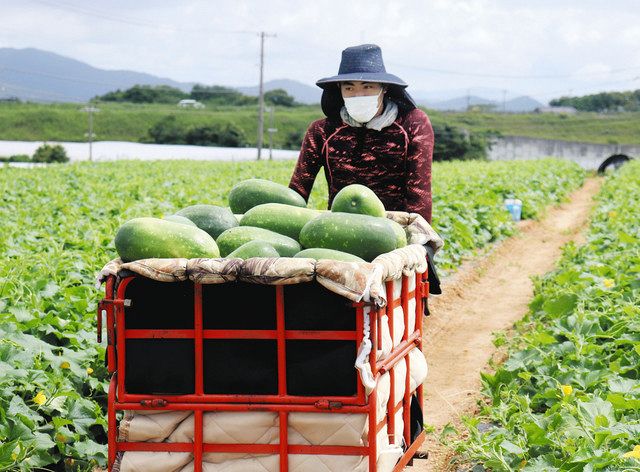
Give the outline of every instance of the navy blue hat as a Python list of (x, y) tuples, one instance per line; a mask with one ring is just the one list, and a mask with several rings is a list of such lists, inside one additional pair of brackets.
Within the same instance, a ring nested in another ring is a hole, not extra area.
[(365, 44), (343, 49), (338, 75), (318, 80), (316, 84), (323, 89), (321, 100), (321, 107), (326, 116), (332, 119), (340, 120), (340, 111), (344, 103), (340, 89), (334, 85), (344, 81), (366, 81), (387, 84), (385, 98), (393, 101), (398, 105), (400, 112), (404, 113), (416, 108), (416, 103), (406, 90), (407, 84), (397, 76), (387, 73), (382, 58), (381, 50), (377, 45)]
[(387, 73), (383, 62), (381, 48), (371, 43), (347, 48), (342, 51), (342, 56), (339, 68), (338, 75), (318, 80), (315, 84), (324, 89), (330, 84), (346, 81), (363, 81), (383, 83), (403, 87), (407, 87), (406, 83), (398, 77), (392, 74)]

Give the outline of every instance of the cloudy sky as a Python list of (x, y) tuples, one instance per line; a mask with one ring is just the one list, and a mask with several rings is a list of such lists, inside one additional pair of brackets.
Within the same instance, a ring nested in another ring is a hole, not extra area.
[(265, 79), (291, 78), (312, 85), (317, 79), (336, 73), (342, 48), (363, 43), (376, 43), (382, 47), (387, 70), (403, 78), (416, 95), (429, 95), (454, 90), (469, 90), (471, 94), (483, 95), (483, 89), (506, 90), (508, 98), (525, 93), (542, 100), (569, 94), (576, 95), (606, 90), (640, 89), (640, 0), (326, 0), (302, 1), (272, 0), (101, 0), (0, 0), (0, 47), (34, 47), (62, 54), (101, 68), (138, 70), (182, 81), (227, 85), (254, 85), (258, 82), (259, 40), (256, 32), (263, 31), (276, 35), (266, 40)]

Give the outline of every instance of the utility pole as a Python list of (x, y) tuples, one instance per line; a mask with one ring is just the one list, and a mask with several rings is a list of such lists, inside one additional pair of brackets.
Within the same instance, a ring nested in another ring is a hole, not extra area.
[(273, 160), (272, 149), (273, 151), (273, 134), (278, 131), (274, 126), (274, 112), (275, 106), (270, 106), (268, 110), (270, 114), (270, 126), (267, 130), (267, 131), (269, 135), (269, 160)]
[(261, 160), (261, 151), (263, 143), (264, 121), (264, 89), (263, 82), (264, 60), (264, 43), (265, 37), (275, 37), (275, 34), (268, 34), (263, 31), (260, 34), (260, 69), (259, 92), (259, 107), (258, 128), (257, 151), (257, 160)]
[(81, 111), (88, 113), (88, 133), (84, 133), (88, 137), (89, 147), (89, 161), (92, 161), (92, 143), (95, 136), (93, 132), (93, 113), (101, 111), (96, 107), (90, 105), (81, 109)]

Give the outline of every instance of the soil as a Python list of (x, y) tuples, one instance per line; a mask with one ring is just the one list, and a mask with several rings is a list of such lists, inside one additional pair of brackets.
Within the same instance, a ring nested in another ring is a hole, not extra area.
[(540, 221), (525, 221), (520, 223), (518, 234), (498, 244), (483, 257), (465, 264), (451, 277), (444, 282), (442, 295), (431, 297), (429, 301), (431, 316), (425, 318), (423, 348), (429, 367), (429, 374), (425, 383), (425, 423), (434, 428), (421, 449), (429, 454), (427, 459), (415, 459), (412, 467), (407, 468), (406, 472), (440, 472), (457, 470), (457, 466), (450, 463), (455, 454), (438, 440), (443, 427), (449, 423), (459, 427), (461, 415), (475, 413), (480, 400), (480, 372), (491, 370), (487, 365), (490, 359), (501, 361), (493, 343), (495, 332), (508, 332), (516, 321), (526, 314), (534, 292), (531, 277), (542, 275), (552, 270), (561, 253), (562, 246), (570, 241), (581, 242), (583, 238), (582, 232), (587, 226), (591, 209), (594, 204), (593, 198), (599, 190), (602, 179), (594, 177), (586, 180), (585, 184), (571, 195), (569, 201), (549, 210)]

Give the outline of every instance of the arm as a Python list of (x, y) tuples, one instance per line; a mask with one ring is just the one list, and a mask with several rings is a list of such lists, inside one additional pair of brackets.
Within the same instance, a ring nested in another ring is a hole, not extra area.
[(289, 187), (297, 192), (307, 201), (317, 174), (322, 166), (322, 159), (321, 154), (323, 140), (322, 138), (320, 121), (316, 121), (309, 126), (304, 138), (298, 160), (290, 181)]
[(421, 214), (430, 224), (432, 215), (431, 174), (434, 141), (434, 132), (427, 115), (419, 109), (414, 109), (407, 120), (406, 126), (409, 142), (407, 157), (407, 211)]

